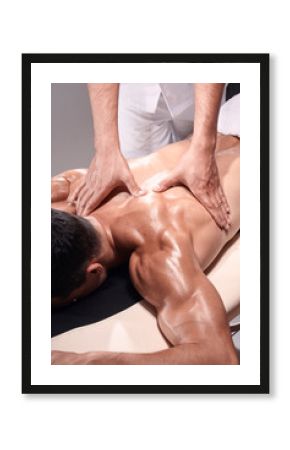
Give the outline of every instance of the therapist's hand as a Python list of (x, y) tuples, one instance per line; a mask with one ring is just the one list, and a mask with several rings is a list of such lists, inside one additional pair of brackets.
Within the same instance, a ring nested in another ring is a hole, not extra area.
[(100, 205), (101, 202), (115, 189), (120, 187), (127, 191), (134, 196), (140, 196), (146, 194), (137, 184), (130, 170), (127, 162), (119, 150), (97, 152), (92, 161), (86, 175), (74, 192), (71, 193), (68, 200), (76, 203), (76, 211), (78, 215), (87, 215)]
[(215, 158), (214, 148), (209, 148), (209, 144), (202, 145), (193, 143), (182, 157), (178, 165), (165, 177), (155, 186), (154, 191), (159, 192), (165, 191), (170, 187), (182, 184), (188, 188), (196, 198), (206, 209), (215, 221), (218, 226), (223, 229), (228, 230), (230, 225), (230, 209), (228, 203), (221, 185)]

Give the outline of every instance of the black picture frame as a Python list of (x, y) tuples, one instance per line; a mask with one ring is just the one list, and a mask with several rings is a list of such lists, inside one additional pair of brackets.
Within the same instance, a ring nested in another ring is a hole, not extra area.
[[(163, 394), (222, 394), (229, 393), (246, 394), (269, 393), (269, 54), (232, 54), (223, 54), (22, 54), (22, 61), (22, 393), (68, 393), (101, 394), (106, 393), (113, 394), (118, 393)], [(31, 64), (36, 63), (44, 64), (49, 63), (118, 63), (122, 64), (133, 63), (252, 63), (260, 64), (260, 219), (260, 358), (260, 383), (256, 385), (126, 385), (32, 385), (31, 380)]]

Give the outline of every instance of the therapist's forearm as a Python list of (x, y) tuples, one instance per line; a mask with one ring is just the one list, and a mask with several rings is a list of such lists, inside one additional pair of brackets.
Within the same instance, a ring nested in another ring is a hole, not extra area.
[(210, 142), (214, 146), (216, 141), (217, 127), (217, 123), (220, 104), (223, 92), (224, 84), (220, 83), (195, 83), (195, 103), (194, 128), (193, 143), (199, 143), (200, 147), (204, 144), (205, 148), (210, 148)]
[(96, 152), (102, 152), (119, 150), (118, 121), (118, 106), (119, 84), (96, 84), (92, 83), (88, 85), (88, 89), (90, 101), (93, 120), (94, 134), (94, 144)]

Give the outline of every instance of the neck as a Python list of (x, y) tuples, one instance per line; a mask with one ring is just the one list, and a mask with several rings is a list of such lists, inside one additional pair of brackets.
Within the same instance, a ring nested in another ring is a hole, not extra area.
[(119, 258), (117, 253), (117, 249), (114, 241), (110, 227), (104, 225), (103, 223), (92, 216), (85, 217), (91, 224), (96, 231), (100, 240), (101, 248), (100, 253), (98, 257), (98, 261), (107, 269), (114, 267), (119, 262)]

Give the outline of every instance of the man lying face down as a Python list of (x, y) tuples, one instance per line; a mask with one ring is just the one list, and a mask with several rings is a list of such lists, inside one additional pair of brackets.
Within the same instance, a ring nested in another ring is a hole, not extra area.
[(220, 135), (217, 141), (216, 159), (222, 185), (231, 210), (231, 224), (229, 230), (220, 229), (208, 213), (186, 188), (178, 186), (161, 193), (152, 192), (151, 188), (164, 173), (172, 169), (189, 145), (187, 140), (172, 144), (148, 156), (129, 161), (130, 168), (139, 184), (148, 193), (141, 197), (133, 197), (117, 187), (98, 209), (85, 218), (76, 216), (74, 205), (68, 202), (69, 193), (83, 180), (86, 170), (68, 171), (52, 179), (52, 305), (63, 305), (87, 294), (95, 289), (106, 279), (107, 270), (128, 260), (132, 282), (138, 291), (155, 309), (160, 330), (171, 344), (171, 348), (157, 352), (144, 354), (104, 352), (75, 353), (52, 351), (52, 364), (238, 364), (238, 359), (232, 340), (224, 306), (218, 292), (203, 273), (225, 245), (239, 231), (239, 139)]

